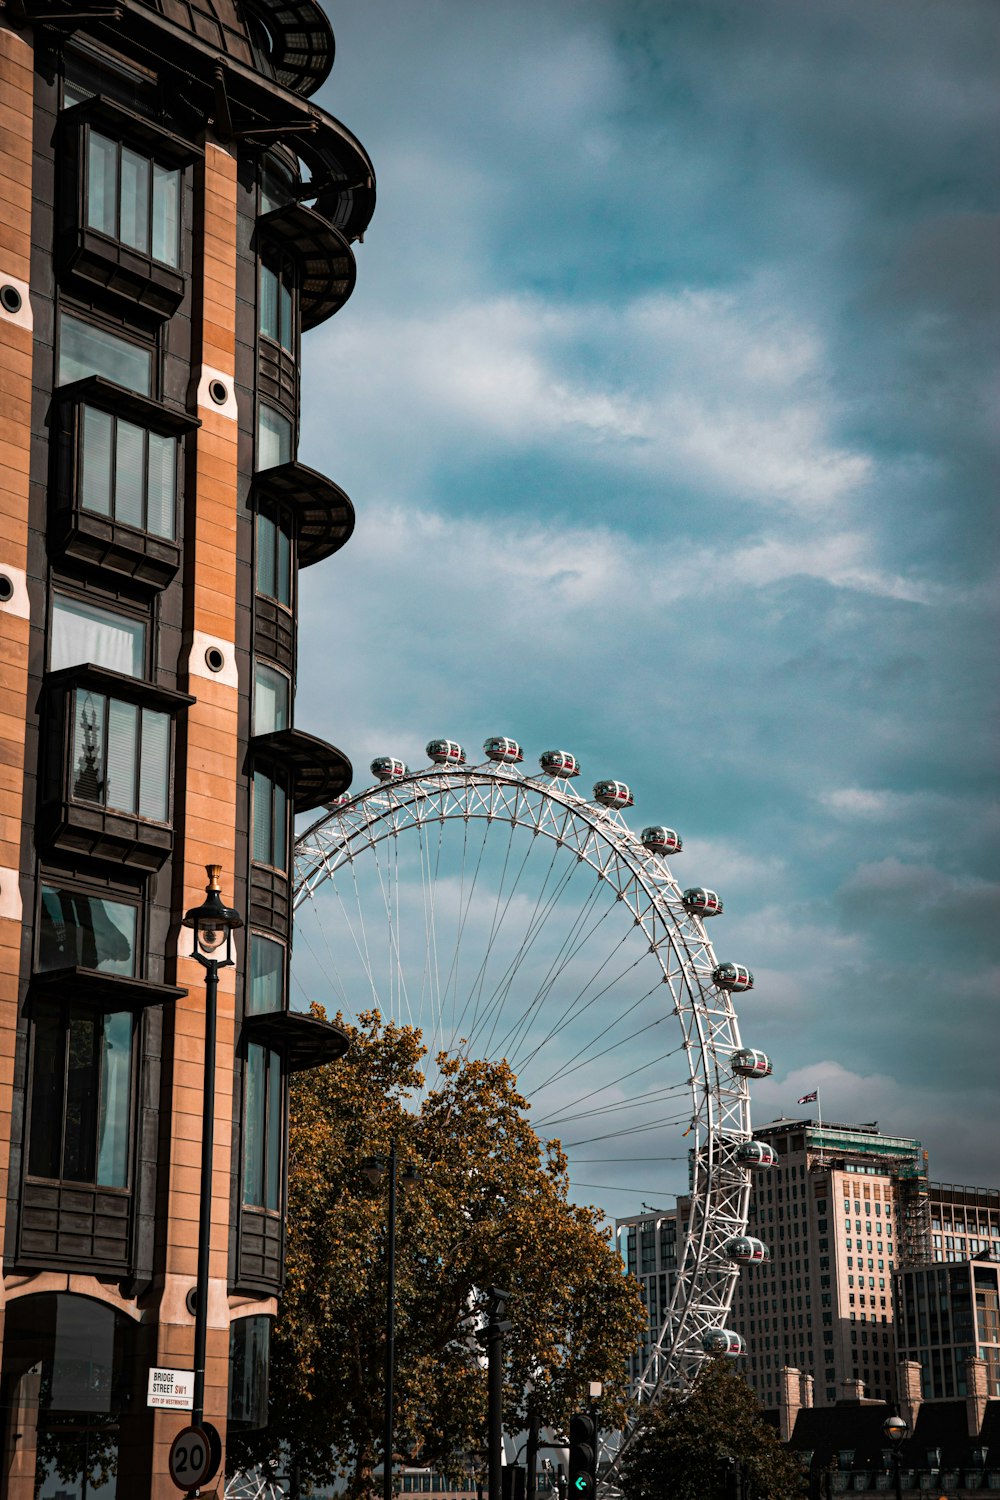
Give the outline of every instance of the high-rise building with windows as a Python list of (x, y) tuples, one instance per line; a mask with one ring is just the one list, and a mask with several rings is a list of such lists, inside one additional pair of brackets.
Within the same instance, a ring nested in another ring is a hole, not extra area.
[[(926, 1154), (917, 1140), (883, 1135), (876, 1127), (781, 1120), (754, 1130), (755, 1139), (771, 1144), (778, 1156), (774, 1167), (752, 1174), (748, 1232), (769, 1247), (770, 1260), (742, 1267), (728, 1325), (745, 1338), (748, 1352), (738, 1365), (766, 1408), (777, 1407), (784, 1369), (791, 1366), (812, 1380), (811, 1395), (817, 1405), (834, 1405), (847, 1383), (862, 1380), (872, 1399), (889, 1399), (894, 1381), (892, 1274), (900, 1258), (930, 1259)], [(627, 1268), (638, 1274), (650, 1319), (644, 1345), (633, 1358), (637, 1374), (673, 1295), (678, 1237), (684, 1237), (689, 1202), (681, 1197), (676, 1208), (655, 1216), (644, 1214), (618, 1222)]]
[(204, 897), (206, 865), (222, 865), (222, 892), (243, 920), (235, 967), (222, 974), (217, 1044), (206, 1416), (219, 1430), (261, 1423), (266, 1401), (268, 1332), (283, 1282), (286, 1100), (289, 1073), (340, 1055), (343, 1033), (288, 1007), (292, 817), (339, 794), (352, 774), (345, 756), (295, 725), (298, 570), (332, 556), (351, 535), (353, 508), (338, 486), (298, 458), (300, 336), (340, 309), (355, 283), (353, 250), (375, 207), (371, 162), (352, 133), (309, 100), (333, 65), (333, 33), (316, 0), (117, 0), (81, 8), (70, 0), (8, 0), (0, 9), (0, 1115), (3, 1233), (0, 1498), (99, 1495), (105, 1500), (173, 1496), (166, 1453), (188, 1414), (147, 1404), (150, 1368), (191, 1369), (205, 1041), (205, 981), (180, 918)]

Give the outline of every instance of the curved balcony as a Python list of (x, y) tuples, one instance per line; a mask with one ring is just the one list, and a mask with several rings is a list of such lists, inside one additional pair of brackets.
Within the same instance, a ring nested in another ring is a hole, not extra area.
[(308, 331), (334, 315), (348, 300), (355, 287), (357, 272), (355, 258), (343, 234), (318, 213), (302, 204), (291, 204), (262, 216), (257, 222), (258, 234), (279, 245), (300, 264), (302, 275), (299, 306), (302, 332)]
[(304, 1012), (278, 1011), (245, 1017), (243, 1030), (249, 1039), (283, 1052), (286, 1072), (292, 1073), (317, 1067), (339, 1059), (345, 1055), (349, 1046), (349, 1034), (335, 1024)]
[(352, 780), (353, 769), (348, 759), (339, 749), (316, 737), (296, 729), (285, 729), (254, 737), (250, 745), (255, 759), (266, 757), (290, 773), (293, 780), (292, 800), (296, 814), (307, 812), (325, 804), (346, 790)]
[(289, 508), (295, 515), (298, 566), (305, 567), (326, 559), (346, 544), (354, 531), (355, 513), (351, 501), (341, 488), (320, 473), (295, 460), (256, 472), (253, 482), (253, 502), (263, 501)]

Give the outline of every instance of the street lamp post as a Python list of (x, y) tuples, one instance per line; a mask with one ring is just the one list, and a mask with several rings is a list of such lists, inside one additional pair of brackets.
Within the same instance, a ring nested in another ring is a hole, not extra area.
[(393, 1138), (388, 1158), (374, 1157), (365, 1160), (363, 1169), (370, 1182), (376, 1186), (384, 1175), (388, 1174), (388, 1211), (386, 1260), (387, 1278), (386, 1333), (384, 1378), (383, 1469), (383, 1500), (392, 1500), (393, 1490), (395, 1327), (395, 1253), (397, 1185), (405, 1187), (418, 1181), (416, 1166), (407, 1163), (400, 1175), (397, 1171), (397, 1144)]
[(890, 1443), (893, 1460), (895, 1496), (897, 1500), (902, 1500), (901, 1461), (901, 1446), (909, 1431), (907, 1422), (896, 1414), (888, 1418), (883, 1426), (883, 1432)]
[(214, 1135), (218, 975), (221, 968), (233, 966), (233, 932), (243, 925), (238, 913), (222, 904), (220, 886), (221, 865), (206, 865), (209, 880), (204, 903), (186, 913), (182, 926), (193, 930), (193, 957), (206, 970), (205, 1050), (204, 1065), (201, 1170), (194, 1341), (194, 1379), (192, 1424), (200, 1428), (204, 1419), (206, 1350), (209, 1290), (210, 1250)]

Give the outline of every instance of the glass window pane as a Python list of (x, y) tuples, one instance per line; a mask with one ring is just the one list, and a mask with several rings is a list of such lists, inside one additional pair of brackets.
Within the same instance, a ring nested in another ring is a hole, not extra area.
[(113, 418), (109, 413), (84, 406), (81, 415), (81, 460), (80, 503), (83, 508), (107, 516), (111, 516), (111, 493)]
[(250, 982), (247, 1000), (247, 1014), (253, 1015), (270, 1013), (284, 1009), (284, 965), (285, 951), (282, 944), (256, 934), (251, 934), (250, 949)]
[(282, 280), (279, 284), (279, 312), (280, 316), (279, 341), (285, 349), (291, 351), (292, 345), (292, 300), (291, 293), (286, 283)]
[(168, 791), (170, 732), (170, 718), (167, 714), (143, 708), (141, 718), (141, 747), (139, 797), (138, 811), (142, 817), (161, 822), (168, 820)]
[(276, 341), (279, 339), (279, 314), (278, 297), (279, 285), (277, 276), (270, 268), (262, 264), (260, 268), (260, 285), (259, 330), (261, 334)]
[(106, 790), (105, 761), (105, 721), (107, 702), (105, 696), (85, 690), (77, 690), (74, 695), (73, 714), (71, 789), (72, 797), (104, 805)]
[(254, 721), (253, 734), (258, 735), (287, 729), (289, 721), (289, 680), (280, 673), (259, 663), (255, 669)]
[(280, 1205), (281, 1171), (283, 1131), (282, 1084), (280, 1060), (275, 1053), (269, 1052), (268, 1061), (267, 1155), (265, 1183), (265, 1208), (276, 1212)]
[(279, 412), (262, 405), (259, 409), (256, 469), (261, 470), (291, 461), (292, 453), (292, 430), (290, 421)]
[(60, 1174), (60, 1158), (64, 1070), (64, 1037), (61, 1008), (48, 1002), (37, 1002), (33, 1009), (33, 1025), (31, 1035), (32, 1054), (31, 1111), (29, 1138), (28, 1171), (30, 1175), (56, 1179)]
[(288, 862), (287, 798), (284, 783), (277, 779), (274, 784), (273, 835), (272, 865), (283, 871), (287, 869)]
[(139, 711), (136, 705), (111, 698), (109, 702), (107, 760), (107, 781), (105, 791), (105, 802), (108, 807), (129, 813), (137, 812), (138, 734)]
[(165, 168), (153, 163), (153, 203), (152, 254), (154, 258), (173, 267), (179, 266), (181, 185), (181, 175), (179, 170)]
[(109, 973), (133, 976), (136, 972), (137, 908), (133, 905), (87, 895), (78, 891), (43, 885), (41, 895), (37, 968), (40, 973), (79, 965)]
[(117, 424), (115, 463), (115, 516), (117, 520), (139, 529), (144, 528), (143, 503), (145, 430), (120, 418)]
[(119, 237), (123, 243), (145, 253), (149, 252), (149, 225), (150, 163), (148, 159), (137, 154), (123, 146), (121, 151), (120, 224)]
[(89, 662), (136, 678), (143, 675), (145, 656), (145, 624), (113, 613), (84, 602), (57, 595), (53, 607), (50, 661), (50, 671)]
[(291, 601), (291, 545), (290, 536), (284, 528), (279, 527), (277, 533), (278, 554), (277, 559), (277, 585), (276, 596), (281, 603), (290, 607)]
[(178, 445), (176, 439), (149, 432), (148, 437), (148, 480), (146, 529), (155, 535), (173, 540), (175, 535), (176, 485)]
[(253, 1205), (262, 1205), (265, 1151), (266, 1067), (266, 1050), (258, 1044), (249, 1044), (247, 1053), (246, 1074), (246, 1098), (243, 1149), (243, 1202)]
[(273, 799), (274, 785), (270, 777), (260, 770), (255, 769), (253, 779), (253, 857), (255, 861), (268, 865), (272, 864), (273, 812)]
[(63, 312), (59, 321), (59, 361), (58, 384), (64, 384), (96, 374), (104, 377), (126, 388), (147, 396), (151, 394), (152, 370), (152, 351), (139, 346)]
[(100, 1054), (100, 1028), (93, 1014), (71, 1006), (69, 1022), (63, 1163), (62, 1175), (65, 1180), (94, 1181), (96, 1121), (97, 1115)]
[(117, 162), (118, 144), (91, 130), (89, 138), (87, 194), (87, 226), (113, 238), (116, 234)]
[(272, 519), (262, 513), (257, 516), (257, 591), (266, 596), (275, 597), (276, 590), (275, 569), (275, 535), (277, 529)]
[(128, 1012), (117, 1012), (104, 1015), (103, 1034), (103, 1066), (97, 1148), (97, 1183), (102, 1186), (127, 1187), (133, 1016)]

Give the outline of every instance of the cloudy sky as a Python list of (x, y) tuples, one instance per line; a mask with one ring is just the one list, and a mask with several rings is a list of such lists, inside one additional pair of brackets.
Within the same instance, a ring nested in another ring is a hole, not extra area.
[[(586, 780), (619, 775), (634, 788), (636, 826), (663, 820), (685, 835), (681, 882), (716, 886), (727, 908), (710, 933), (720, 954), (750, 964), (758, 983), (739, 1006), (744, 1039), (773, 1055), (774, 1078), (754, 1089), (756, 1120), (794, 1112), (797, 1095), (820, 1086), (824, 1115), (923, 1138), (935, 1179), (999, 1186), (997, 1084), (996, 566), (997, 130), (998, 10), (988, 0), (503, 0), (343, 0), (331, 9), (339, 55), (319, 100), (360, 136), (376, 164), (379, 201), (347, 309), (306, 339), (302, 459), (342, 482), (357, 506), (358, 531), (343, 555), (304, 574), (298, 723), (345, 748), (364, 786), (373, 754), (390, 752), (420, 766), (427, 738), (449, 734), (475, 750), (490, 732), (516, 735), (532, 758), (555, 745), (578, 753)], [(649, 1167), (631, 1181), (653, 1192)]]

